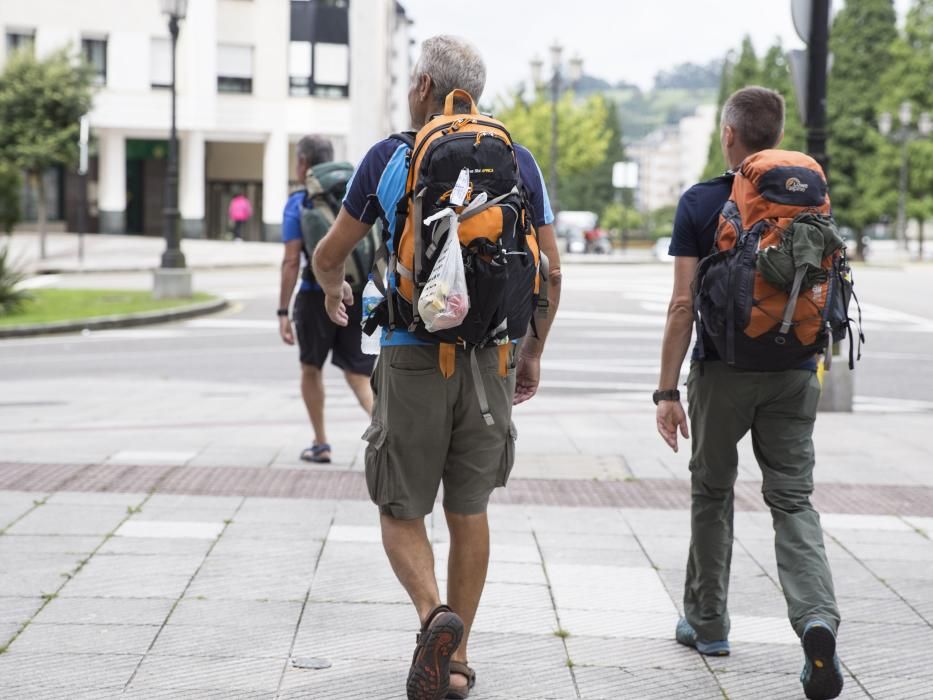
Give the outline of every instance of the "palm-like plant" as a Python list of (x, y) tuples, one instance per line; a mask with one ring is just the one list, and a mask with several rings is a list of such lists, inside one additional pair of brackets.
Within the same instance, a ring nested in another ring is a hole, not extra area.
[(26, 275), (15, 267), (10, 258), (9, 246), (5, 246), (0, 251), (0, 316), (13, 314), (21, 310), (24, 304), (32, 297), (27, 291), (19, 288), (20, 283), (24, 280)]

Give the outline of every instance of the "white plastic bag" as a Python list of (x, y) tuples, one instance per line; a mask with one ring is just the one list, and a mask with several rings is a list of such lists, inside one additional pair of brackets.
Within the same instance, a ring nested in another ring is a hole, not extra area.
[(469, 301), (458, 231), (459, 222), (457, 213), (451, 209), (445, 209), (426, 219), (425, 224), (433, 222), (446, 216), (450, 217), (450, 226), (444, 246), (440, 253), (427, 282), (419, 297), (418, 310), (427, 330), (433, 332), (459, 326), (465, 318), (469, 309)]

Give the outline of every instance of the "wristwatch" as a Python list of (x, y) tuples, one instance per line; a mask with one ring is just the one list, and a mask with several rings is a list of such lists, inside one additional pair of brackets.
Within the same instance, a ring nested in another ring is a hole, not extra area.
[(656, 406), (662, 401), (680, 401), (680, 392), (676, 389), (672, 389), (670, 390), (658, 390), (653, 393), (653, 401)]
[(279, 317), (287, 317), (289, 314), (289, 309), (287, 308), (281, 308), (277, 309), (276, 314)]

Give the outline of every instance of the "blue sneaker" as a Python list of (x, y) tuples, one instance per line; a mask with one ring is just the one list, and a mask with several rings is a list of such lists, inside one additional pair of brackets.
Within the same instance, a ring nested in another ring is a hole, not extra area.
[(806, 697), (812, 700), (829, 700), (839, 696), (843, 688), (843, 678), (840, 661), (835, 652), (836, 646), (836, 638), (831, 628), (822, 620), (813, 620), (806, 625), (801, 640), (806, 659), (800, 678)]
[(698, 635), (694, 629), (685, 618), (680, 618), (677, 625), (675, 635), (676, 641), (681, 644), (695, 649), (700, 653), (707, 656), (729, 656), (730, 652), (730, 646), (728, 640), (708, 641), (699, 639)]

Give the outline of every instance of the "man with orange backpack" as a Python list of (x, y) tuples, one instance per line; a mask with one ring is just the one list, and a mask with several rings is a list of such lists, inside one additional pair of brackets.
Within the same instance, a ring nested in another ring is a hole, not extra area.
[(733, 491), (738, 465), (737, 444), (749, 430), (763, 478), (762, 492), (773, 518), (778, 569), (791, 623), (801, 640), (806, 661), (800, 678), (807, 698), (835, 698), (842, 692), (843, 678), (835, 647), (840, 618), (818, 514), (810, 503), (815, 458), (812, 435), (821, 389), (816, 372), (818, 355), (840, 341), (847, 332), (851, 278), (844, 256), (844, 245), (833, 224), (824, 172), (812, 158), (801, 153), (775, 150), (783, 137), (784, 100), (776, 91), (749, 86), (730, 96), (721, 113), (721, 143), (731, 172), (688, 189), (679, 202), (669, 253), (676, 258), (674, 288), (664, 335), (659, 390), (654, 394), (659, 434), (676, 453), (679, 432), (688, 439), (687, 419), (676, 387), (695, 323), (698, 337), (687, 385), (693, 439), (691, 460), (692, 524), (684, 598), (684, 616), (677, 625), (676, 640), (706, 655), (729, 655), (727, 598), (733, 538)]
[[(560, 274), (553, 218), (541, 173), (531, 153), (512, 141), (504, 124), (478, 112), (475, 102), (483, 92), (486, 72), (483, 60), (472, 46), (456, 37), (438, 36), (426, 40), (412, 76), (409, 98), (412, 125), (420, 131), (395, 135), (374, 145), (357, 168), (331, 232), (317, 245), (313, 260), (315, 276), (325, 292), (328, 312), (335, 322), (346, 326), (352, 297), (343, 281), (344, 261), (378, 218), (382, 220), (388, 269), (384, 280), (378, 271), (372, 279), (385, 297), (365, 310), (364, 330), (382, 333), (382, 348), (372, 380), (375, 402), (372, 425), (366, 432), (366, 479), (370, 495), (380, 510), (383, 543), (394, 572), (414, 603), (421, 625), (407, 683), (408, 700), (467, 698), (476, 678), (468, 663), (467, 640), (485, 582), (489, 553), (487, 506), (491, 491), (507, 483), (514, 459), (515, 427), (511, 420), (511, 406), (531, 398), (538, 389), (541, 352), (559, 300)], [(432, 512), (441, 482), (444, 487), (443, 505), (450, 534), (446, 604), (442, 603), (423, 517)]]

